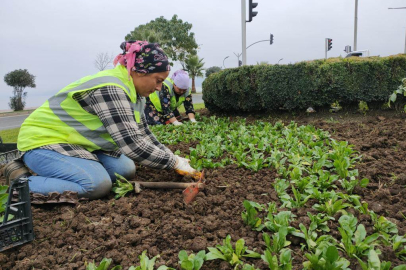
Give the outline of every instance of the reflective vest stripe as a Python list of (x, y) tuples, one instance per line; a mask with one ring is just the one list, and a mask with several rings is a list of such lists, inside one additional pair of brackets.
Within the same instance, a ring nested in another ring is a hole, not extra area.
[[(102, 149), (109, 151), (116, 150), (117, 146), (109, 141), (99, 136), (101, 132), (106, 132), (105, 128), (102, 124), (97, 130), (92, 130), (88, 128), (80, 122), (67, 113), (63, 108), (61, 104), (67, 97), (69, 93), (81, 90), (89, 89), (97, 87), (98, 85), (115, 83), (126, 89), (128, 95), (130, 91), (126, 85), (122, 81), (115, 77), (111, 76), (105, 76), (103, 77), (98, 77), (85, 82), (67, 91), (59, 93), (49, 99), (49, 107), (55, 115), (59, 117), (60, 120), (69, 126), (73, 128), (80, 134), (87, 139)], [(133, 104), (134, 110), (137, 104)], [(144, 107), (140, 110), (143, 111)]]

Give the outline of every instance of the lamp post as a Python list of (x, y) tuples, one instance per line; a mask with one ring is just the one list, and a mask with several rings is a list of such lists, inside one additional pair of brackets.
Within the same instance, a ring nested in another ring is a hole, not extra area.
[(355, 12), (354, 29), (354, 51), (358, 50), (357, 49), (357, 33), (358, 17), (358, 0), (355, 0)]
[[(406, 9), (406, 7), (400, 7), (398, 8), (387, 8), (390, 9)], [(405, 45), (404, 52), (406, 55), (406, 33), (405, 36)]]
[(279, 62), (284, 59), (282, 57), (281, 59), (279, 59), (278, 64), (279, 66)]
[(224, 58), (223, 61), (223, 67), (226, 68), (224, 64), (224, 61), (228, 58), (230, 57), (228, 56)]

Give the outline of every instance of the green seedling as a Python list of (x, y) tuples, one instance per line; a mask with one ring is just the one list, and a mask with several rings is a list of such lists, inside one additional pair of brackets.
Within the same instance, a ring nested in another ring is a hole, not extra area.
[(342, 237), (340, 245), (350, 258), (357, 256), (359, 257), (368, 254), (369, 250), (373, 249), (377, 244), (377, 240), (379, 236), (378, 232), (366, 237), (366, 232), (365, 228), (363, 224), (359, 224), (355, 231), (355, 227), (357, 223), (356, 218), (351, 216), (343, 215), (339, 220), (340, 226), (338, 229)]
[[(379, 258), (378, 254), (375, 250), (371, 249), (368, 253), (368, 260), (369, 261), (365, 262), (359, 258), (360, 257), (355, 256), (357, 259), (360, 265), (363, 270), (390, 270), (391, 268), (391, 262), (384, 262), (386, 261), (381, 262)], [(406, 270), (406, 265), (400, 265), (395, 267), (391, 270)]]
[(368, 212), (370, 213), (371, 218), (374, 225), (374, 231), (378, 233), (387, 236), (390, 234), (396, 234), (398, 233), (398, 229), (396, 225), (392, 222), (386, 219), (385, 217), (381, 216), (378, 219), (378, 216), (372, 211)]
[(350, 265), (350, 262), (344, 258), (340, 257), (337, 248), (334, 246), (324, 246), (321, 248), (316, 250), (316, 253), (312, 254), (306, 253), (305, 256), (309, 261), (304, 262), (303, 265), (305, 270), (349, 270), (348, 266)]
[(279, 230), (282, 226), (287, 228), (288, 234), (296, 230), (292, 226), (291, 228), (290, 223), (295, 216), (295, 215), (290, 212), (292, 211), (282, 211), (275, 215), (274, 216), (273, 212), (269, 211), (267, 216), (265, 219), (264, 225), (269, 231), (274, 232), (278, 232)]
[(292, 268), (292, 263), (291, 250), (289, 249), (283, 249), (280, 251), (279, 262), (278, 261), (278, 256), (276, 255), (272, 255), (271, 251), (267, 248), (264, 253), (261, 257), (268, 265), (270, 270), (291, 270)]
[(246, 200), (244, 200), (243, 204), (246, 210), (246, 211), (242, 212), (242, 218), (245, 224), (249, 225), (253, 230), (261, 231), (264, 227), (263, 223), (262, 225), (262, 220), (258, 217), (258, 213), (257, 209), (261, 211), (264, 209), (264, 206), (254, 202)]
[[(86, 268), (86, 270), (108, 270), (110, 265), (112, 261), (112, 259), (105, 258), (100, 262), (99, 266), (95, 266), (97, 265), (93, 262), (92, 262), (88, 264), (87, 263), (85, 264)], [(120, 266), (116, 266), (111, 269), (112, 270), (119, 270), (123, 268)]]
[(200, 251), (196, 255), (192, 253), (188, 256), (186, 250), (181, 250), (183, 251), (180, 251), (178, 256), (179, 258), (179, 264), (182, 270), (199, 270), (202, 266), (204, 262), (205, 256), (206, 255), (204, 250)]
[(254, 265), (244, 264), (241, 269), (242, 270), (261, 270), (257, 268), (256, 269)]
[(355, 176), (351, 176), (350, 178), (349, 176), (349, 180), (345, 179), (341, 179), (339, 180), (342, 186), (342, 188), (346, 190), (351, 195), (354, 189), (354, 188), (358, 186), (364, 188), (369, 184), (369, 179), (365, 178), (364, 178), (361, 180), (357, 179)]
[(331, 199), (329, 200), (323, 204), (316, 204), (312, 207), (318, 211), (323, 212), (330, 216), (334, 216), (337, 212), (341, 212), (345, 214), (346, 212), (344, 209), (348, 207), (350, 207), (353, 205), (346, 203), (344, 203), (342, 199), (334, 201), (335, 200)]
[[(156, 259), (160, 257), (159, 255), (156, 256), (151, 259), (150, 260), (146, 254), (147, 252), (146, 250), (142, 252), (143, 253), (139, 256), (140, 260), (140, 265), (135, 267), (133, 266), (132, 266), (127, 270), (154, 270), (155, 263)], [(159, 270), (176, 270), (176, 269), (168, 267), (164, 265), (161, 266), (156, 269)]]
[(291, 243), (292, 242), (286, 240), (286, 237), (288, 233), (287, 227), (285, 226), (281, 226), (278, 231), (278, 232), (273, 234), (272, 237), (272, 241), (271, 238), (268, 233), (263, 233), (263, 238), (265, 242), (267, 249), (268, 250), (273, 254), (277, 254), (284, 248), (290, 245)]
[(7, 205), (8, 198), (8, 194), (7, 192), (8, 186), (6, 185), (0, 185), (0, 222), (3, 222), (4, 217), (3, 215), (6, 209)]
[(328, 235), (323, 235), (319, 237), (318, 238), (317, 232), (310, 228), (308, 229), (301, 223), (300, 225), (299, 223), (300, 232), (292, 232), (292, 235), (303, 238), (305, 240), (306, 244), (307, 245), (302, 245), (302, 249), (307, 248), (307, 250), (311, 251), (316, 249), (321, 243), (330, 243), (334, 242), (334, 238), (332, 236)]
[(327, 221), (332, 220), (334, 220), (334, 218), (330, 216), (327, 216), (321, 213), (316, 214), (318, 215), (313, 215), (309, 212), (307, 213), (309, 217), (311, 222), (309, 228), (309, 230), (314, 231), (318, 231), (329, 232), (330, 230), (327, 224)]
[(116, 180), (116, 181), (112, 189), (112, 190), (116, 195), (115, 194), (115, 199), (118, 199), (125, 196), (127, 193), (133, 191), (134, 189), (133, 185), (126, 179), (122, 176), (116, 173), (115, 172)]
[(223, 245), (216, 245), (216, 247), (208, 247), (209, 253), (206, 254), (205, 260), (209, 260), (220, 259), (228, 262), (230, 265), (236, 267), (233, 269), (237, 269), (237, 267), (243, 263), (241, 259), (244, 257), (255, 258), (260, 258), (261, 256), (260, 254), (250, 250), (245, 246), (245, 242), (242, 238), (238, 240), (235, 245), (235, 251), (233, 248), (231, 241), (231, 236), (227, 235), (226, 239), (223, 240)]

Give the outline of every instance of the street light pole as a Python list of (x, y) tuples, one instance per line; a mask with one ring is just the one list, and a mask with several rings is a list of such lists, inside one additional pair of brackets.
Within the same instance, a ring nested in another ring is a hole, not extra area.
[(358, 0), (355, 0), (355, 13), (354, 30), (354, 51), (357, 51), (357, 33), (358, 17)]
[(282, 57), (281, 59), (279, 59), (278, 64), (279, 66), (279, 62), (284, 59)]
[(241, 14), (242, 32), (242, 65), (246, 65), (246, 26), (246, 2), (245, 0), (241, 0)]
[(228, 58), (230, 57), (228, 56), (224, 58), (223, 61), (223, 67), (226, 68), (224, 64), (224, 61)]

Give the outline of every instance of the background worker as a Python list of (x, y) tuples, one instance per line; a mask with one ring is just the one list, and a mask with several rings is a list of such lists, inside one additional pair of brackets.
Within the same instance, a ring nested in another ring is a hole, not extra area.
[(147, 121), (149, 125), (165, 124), (182, 125), (181, 120), (181, 116), (178, 109), (183, 103), (187, 115), (191, 122), (197, 122), (195, 119), (195, 113), (192, 99), (191, 90), (189, 87), (189, 77), (186, 71), (182, 70), (177, 70), (172, 76), (172, 78), (168, 78), (163, 82), (161, 91), (156, 91), (149, 96), (146, 100), (145, 113)]
[[(145, 166), (160, 169), (173, 169), (179, 174), (196, 176), (197, 172), (189, 165), (188, 160), (174, 154), (157, 140), (149, 129), (144, 116), (145, 97), (161, 89), (162, 83), (169, 74), (170, 66), (167, 57), (158, 44), (150, 44), (146, 41), (122, 42), (123, 53), (117, 56), (114, 62), (117, 66), (113, 69), (102, 71), (94, 75), (85, 77), (68, 85), (32, 113), (22, 125), (18, 138), (18, 149), (23, 152), (23, 162), (38, 175), (29, 177), (29, 185), (32, 192), (46, 195), (50, 192), (62, 193), (66, 191), (77, 192), (79, 197), (94, 199), (104, 196), (110, 192), (113, 183), (116, 179), (115, 172), (129, 179), (135, 178), (135, 161)], [(15, 161), (5, 167), (5, 175), (12, 175), (12, 170), (25, 167), (21, 161)]]

